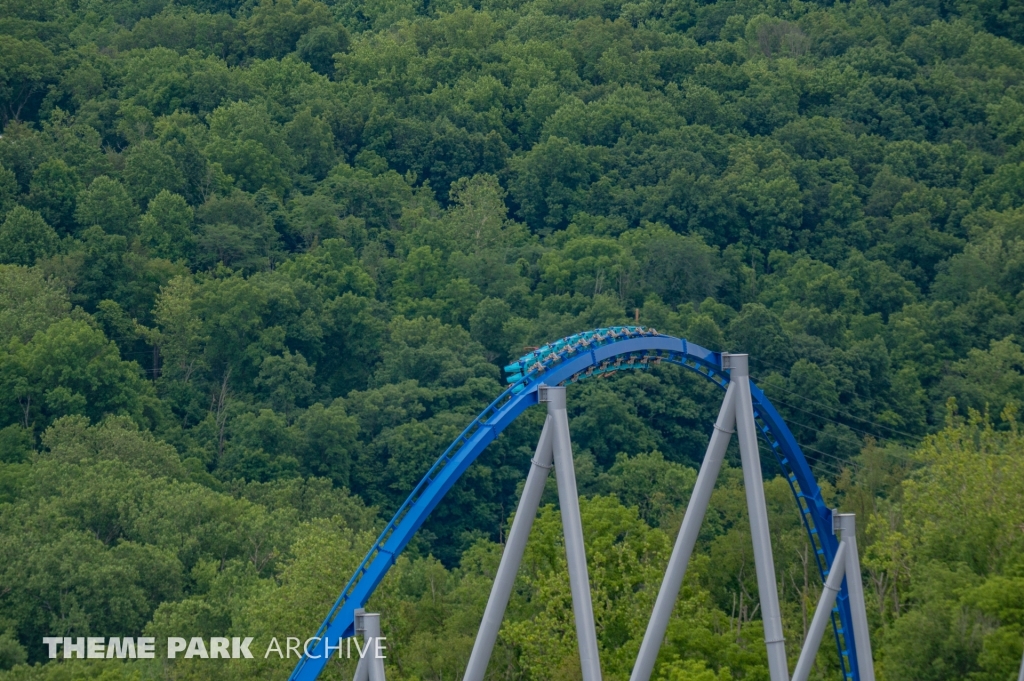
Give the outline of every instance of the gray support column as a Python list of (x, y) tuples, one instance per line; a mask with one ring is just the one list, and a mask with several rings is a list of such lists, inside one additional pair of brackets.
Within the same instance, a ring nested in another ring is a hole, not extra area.
[(354, 676), (353, 681), (369, 681), (369, 674), (368, 669), (369, 661), (362, 657), (358, 660)]
[(793, 673), (792, 681), (807, 681), (815, 660), (824, 632), (829, 621), (836, 598), (841, 589), (842, 581), (846, 571), (846, 564), (847, 546), (845, 542), (841, 542), (835, 556), (806, 637), (801, 654)]
[(1018, 681), (1024, 681), (1024, 658), (1022, 658), (1022, 661), (1018, 677)]
[(756, 426), (753, 415), (752, 400), (749, 384), (748, 358), (746, 354), (728, 355), (722, 354), (723, 367), (730, 370), (731, 381), (737, 384), (736, 423), (753, 545), (755, 564), (771, 681), (788, 681), (789, 676), (777, 589), (777, 584), (770, 538), (758, 446)]
[[(353, 681), (369, 681), (369, 676), (368, 667), (369, 661), (360, 655), (355, 671)], [(361, 608), (354, 610), (354, 635), (357, 637), (364, 633), (364, 618), (365, 610)]]
[(359, 657), (353, 681), (384, 681), (384, 673), (383, 660), (375, 658), (375, 651), (377, 639), (380, 635), (379, 613), (368, 613), (362, 608), (354, 610), (354, 633), (356, 637), (362, 635), (366, 648)]
[(548, 475), (552, 467), (551, 420), (550, 415), (545, 422), (507, 539), (464, 677), (464, 681), (482, 681), (485, 675), (533, 523), (535, 519)]
[(846, 566), (846, 575), (852, 623), (860, 681), (875, 681), (873, 662), (862, 577), (856, 538), (855, 514), (837, 514), (833, 519), (841, 533), (841, 542), (847, 545)]
[(541, 387), (541, 400), (547, 399), (549, 417), (552, 427), (552, 446), (574, 612), (581, 663), (583, 681), (601, 681), (601, 671), (584, 543), (572, 451), (567, 418), (564, 387)]
[(735, 425), (735, 383), (730, 383), (719, 412), (693, 492), (689, 501), (641, 647), (629, 681), (649, 681), (653, 669), (693, 550)]
[(365, 613), (362, 615), (364, 630), (364, 640), (368, 647), (363, 656), (367, 668), (369, 681), (385, 681), (384, 660), (376, 656), (377, 643), (381, 635), (380, 622), (380, 615), (376, 613)]

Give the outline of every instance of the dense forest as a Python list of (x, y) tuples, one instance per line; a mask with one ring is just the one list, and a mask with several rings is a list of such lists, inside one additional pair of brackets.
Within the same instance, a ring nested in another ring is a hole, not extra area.
[[(0, 681), (285, 678), (294, 661), (262, 658), (269, 637), (310, 636), (386, 520), (448, 443), (502, 389), (501, 367), (530, 347), (580, 330), (635, 321), (716, 349), (750, 352), (754, 377), (789, 421), (832, 505), (857, 514), (878, 677), (887, 681), (1012, 680), (1024, 650), (1024, 435), (1016, 419), (1024, 394), (1024, 8), (1017, 0), (49, 0), (0, 1)], [(627, 680), (720, 398), (711, 386), (669, 366), (570, 387), (568, 394), (604, 674)], [(438, 681), (460, 678), (544, 414), (532, 409), (486, 451), (441, 504), (369, 604), (382, 613), (391, 681)], [(742, 482), (735, 453), (720, 482), (655, 673), (656, 681), (768, 679)], [(557, 681), (580, 678), (555, 492), (548, 491), (489, 673), (494, 681)], [(766, 486), (789, 654), (794, 663), (821, 585), (790, 489), (766, 455)], [(256, 636), (257, 660), (48, 661), (43, 636)], [(814, 678), (840, 679), (838, 655), (827, 633)], [(350, 679), (348, 661), (324, 675)]]

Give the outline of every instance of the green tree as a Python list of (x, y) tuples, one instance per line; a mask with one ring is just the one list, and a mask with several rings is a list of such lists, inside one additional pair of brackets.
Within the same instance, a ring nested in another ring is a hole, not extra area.
[(505, 351), (508, 346), (503, 332), (504, 326), (511, 317), (511, 308), (506, 301), (495, 298), (485, 298), (478, 303), (476, 310), (470, 318), (470, 327), (471, 337), (486, 348), (492, 360), (500, 364), (505, 355)]
[(77, 198), (80, 183), (77, 174), (61, 159), (50, 159), (40, 164), (32, 176), (27, 204), (38, 211), (48, 223), (63, 235), (72, 233), (75, 229), (76, 223), (74, 219)]
[(225, 197), (213, 197), (197, 210), (197, 217), (202, 226), (196, 239), (196, 264), (210, 268), (219, 262), (227, 266), (252, 271), (270, 268), (277, 260), (279, 237), (265, 214), (253, 197), (242, 192), (237, 192)]
[(334, 55), (347, 51), (350, 40), (347, 30), (342, 25), (325, 26), (314, 27), (304, 34), (296, 43), (296, 50), (300, 58), (311, 66), (318, 73), (329, 76), (334, 74)]
[(759, 303), (751, 303), (743, 306), (740, 312), (729, 324), (727, 331), (728, 336), (737, 351), (749, 352), (752, 356), (768, 362), (770, 366), (785, 366), (791, 361), (792, 355), (791, 338), (776, 315)]
[(261, 0), (246, 23), (246, 36), (251, 49), (257, 56), (265, 58), (281, 57), (294, 50), (301, 37), (317, 27), (327, 27), (333, 24), (330, 9), (322, 3), (311, 0)]
[(0, 216), (4, 215), (14, 207), (19, 190), (17, 179), (16, 175), (10, 170), (4, 167), (0, 163)]
[(106, 176), (100, 176), (78, 195), (75, 216), (78, 224), (87, 227), (98, 225), (103, 228), (106, 233), (131, 237), (137, 230), (138, 208), (129, 196), (124, 186), (119, 182)]
[(57, 281), (47, 278), (40, 269), (11, 265), (0, 265), (0, 344), (6, 345), (12, 338), (26, 344), (36, 333), (45, 329), (54, 322), (72, 315), (72, 309), (67, 290)]
[(0, 227), (0, 259), (4, 264), (33, 265), (38, 260), (53, 255), (59, 248), (59, 237), (38, 213), (19, 206), (8, 213)]
[(321, 118), (313, 116), (309, 110), (305, 109), (296, 114), (283, 128), (284, 139), (296, 158), (300, 171), (313, 176), (317, 180), (322, 180), (333, 166), (336, 159), (334, 136), (328, 123)]
[(154, 416), (152, 388), (141, 378), (138, 364), (121, 360), (116, 345), (84, 321), (65, 319), (56, 322), (24, 344), (16, 339), (10, 341), (0, 358), (0, 376), (7, 398), (3, 407), (4, 423), (19, 423), (28, 428), (43, 428), (61, 415), (82, 414), (96, 421), (109, 413), (124, 413), (146, 423)]
[(641, 518), (652, 527), (664, 526), (672, 520), (687, 503), (696, 480), (696, 473), (692, 468), (666, 461), (660, 452), (655, 451), (648, 454), (641, 454), (631, 457), (622, 454), (616, 457), (615, 464), (609, 468), (603, 482), (626, 507), (636, 507)]
[(561, 227), (566, 225), (571, 217), (584, 208), (587, 188), (600, 175), (600, 162), (604, 154), (602, 149), (574, 144), (563, 138), (552, 137), (534, 146), (526, 155), (513, 159), (510, 165), (514, 176), (510, 184), (510, 192), (520, 206), (519, 215), (533, 229)]
[(172, 157), (163, 151), (158, 143), (151, 141), (143, 141), (130, 146), (125, 155), (123, 177), (132, 197), (145, 210), (150, 201), (162, 192), (181, 193), (185, 186), (185, 177)]
[(418, 318), (410, 320), (397, 317), (390, 326), (390, 342), (384, 349), (381, 363), (374, 379), (377, 384), (394, 383), (412, 379), (423, 385), (433, 385), (449, 387), (459, 386), (474, 378), (497, 378), (497, 369), (482, 358), (482, 349), (469, 338), (469, 333), (458, 327), (450, 327), (433, 318)]
[(298, 449), (298, 456), (302, 472), (306, 475), (328, 478), (337, 485), (350, 487), (352, 478), (352, 468), (358, 459), (359, 445), (357, 438), (359, 427), (357, 420), (347, 413), (343, 400), (336, 400), (327, 406), (316, 403), (299, 415), (294, 426), (301, 434), (301, 443)]
[(1024, 405), (1024, 375), (1020, 372), (1024, 365), (1024, 354), (1017, 343), (1011, 338), (991, 342), (989, 350), (971, 349), (966, 358), (959, 360), (952, 365), (937, 387), (943, 398), (954, 397), (964, 410), (970, 409), (989, 414), (1002, 414), (1007, 405)]
[(294, 163), (294, 158), (285, 141), (280, 125), (271, 118), (265, 104), (239, 101), (220, 107), (211, 115), (210, 122), (211, 141), (205, 150), (211, 159), (221, 164), (225, 173), (232, 177), (241, 189), (254, 193), (265, 185), (282, 196), (291, 185), (289, 173)]
[(271, 355), (264, 358), (261, 364), (259, 374), (253, 383), (260, 394), (266, 398), (274, 409), (279, 412), (290, 413), (298, 406), (307, 406), (315, 391), (313, 380), (315, 373), (315, 367), (310, 366), (300, 353), (290, 353), (286, 351), (282, 356)]
[(154, 256), (175, 260), (186, 260), (193, 255), (193, 233), (194, 213), (183, 197), (162, 189), (149, 203), (147, 211), (140, 221), (140, 238), (143, 244), (149, 248)]
[(43, 99), (48, 85), (55, 84), (59, 77), (59, 61), (43, 42), (34, 39), (22, 40), (10, 35), (5, 35), (0, 40), (0, 55), (3, 55), (0, 67), (0, 105), (5, 126), (9, 121), (29, 120), (34, 116)]
[(657, 294), (664, 302), (674, 305), (684, 302), (700, 302), (717, 293), (723, 279), (718, 262), (718, 253), (697, 236), (681, 237), (662, 225), (647, 224), (645, 228), (628, 233), (625, 238), (638, 262), (638, 285)]

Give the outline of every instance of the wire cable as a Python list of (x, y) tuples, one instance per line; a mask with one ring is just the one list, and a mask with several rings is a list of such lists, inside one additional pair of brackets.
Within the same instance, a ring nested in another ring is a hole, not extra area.
[[(794, 395), (805, 401), (834, 411), (838, 414), (844, 415), (850, 418), (891, 432), (914, 440), (919, 440), (921, 436), (908, 433), (874, 421), (857, 416), (851, 413), (806, 397), (788, 389), (780, 386), (773, 385), (772, 387)], [(768, 361), (758, 358), (751, 358), (753, 361), (765, 364), (774, 369), (788, 373), (790, 370)]]
[[(778, 399), (774, 399), (772, 403), (778, 403), (812, 416), (823, 419), (842, 426), (871, 437), (877, 437), (884, 442), (888, 442), (897, 445), (902, 445), (903, 443), (861, 430), (852, 427), (848, 425), (795, 406)], [(920, 463), (916, 459), (894, 451), (889, 451), (888, 454), (894, 458), (902, 460), (915, 465)], [(792, 419), (787, 419), (787, 423), (792, 423), (814, 431), (820, 434), (826, 434), (822, 430), (799, 422)]]

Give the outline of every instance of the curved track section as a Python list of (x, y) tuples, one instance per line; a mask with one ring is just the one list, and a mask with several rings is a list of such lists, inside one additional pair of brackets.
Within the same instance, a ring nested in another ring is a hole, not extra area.
[[(644, 327), (614, 327), (578, 334), (539, 348), (508, 367), (511, 385), (472, 422), (434, 464), (395, 514), (353, 575), (314, 636), (317, 644), (301, 659), (289, 677), (290, 681), (314, 681), (325, 665), (325, 642), (354, 635), (354, 611), (363, 607), (404, 548), (451, 487), (492, 441), (528, 407), (538, 403), (537, 388), (541, 385), (565, 385), (623, 370), (646, 369), (661, 363), (677, 364), (704, 377), (724, 389), (728, 386), (729, 374), (721, 369), (721, 354)], [(760, 389), (750, 382), (756, 424), (788, 480), (816, 556), (819, 572), (824, 582), (839, 542), (832, 532), (832, 517), (807, 462), (790, 430)], [(833, 611), (833, 624), (844, 678), (859, 680), (846, 580)]]

